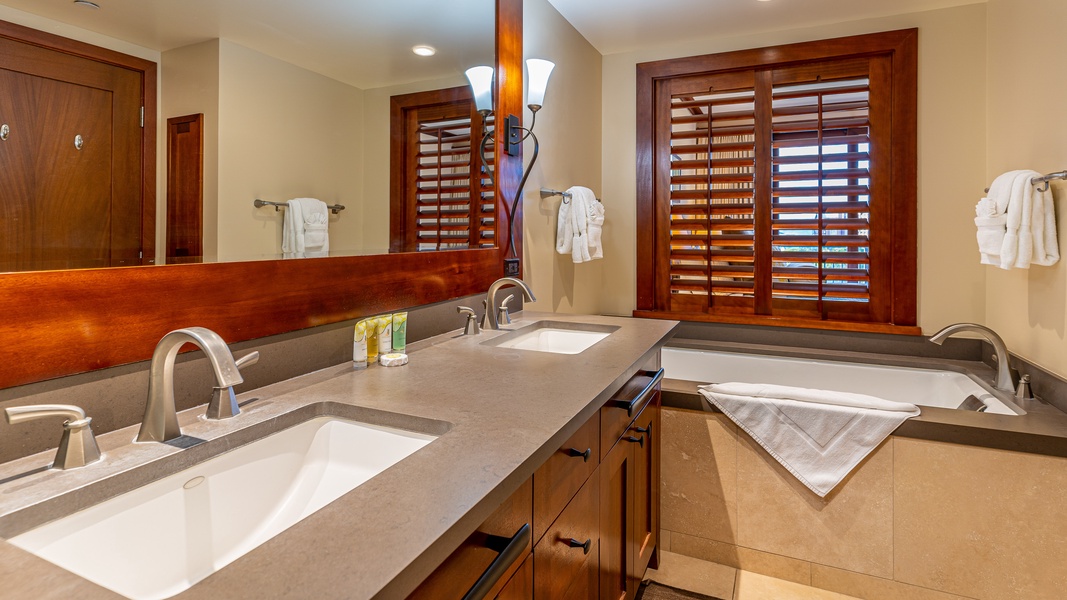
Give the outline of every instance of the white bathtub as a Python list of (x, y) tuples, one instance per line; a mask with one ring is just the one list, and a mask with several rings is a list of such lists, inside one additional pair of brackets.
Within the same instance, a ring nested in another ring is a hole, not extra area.
[(957, 409), (969, 395), (973, 395), (988, 406), (985, 412), (1008, 415), (1022, 414), (1021, 410), (1006, 404), (965, 374), (949, 371), (806, 359), (666, 347), (662, 351), (662, 363), (666, 378), (701, 383), (743, 382), (776, 384), (866, 394), (890, 400), (911, 403), (922, 406)]

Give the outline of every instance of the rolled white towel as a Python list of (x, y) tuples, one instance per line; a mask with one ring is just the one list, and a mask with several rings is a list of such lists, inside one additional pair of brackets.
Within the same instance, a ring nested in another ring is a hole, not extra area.
[(999, 216), (995, 201), (994, 201), (989, 198), (981, 198), (975, 207), (976, 217), (983, 218), (990, 218)]

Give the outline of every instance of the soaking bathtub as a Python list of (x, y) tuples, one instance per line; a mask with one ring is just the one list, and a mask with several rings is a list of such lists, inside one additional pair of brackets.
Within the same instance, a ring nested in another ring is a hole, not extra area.
[(665, 347), (662, 351), (662, 366), (668, 379), (695, 382), (699, 384), (733, 382), (776, 384), (866, 394), (894, 401), (913, 403), (920, 406), (958, 409), (969, 396), (973, 396), (986, 405), (985, 412), (1006, 415), (1026, 414), (1021, 409), (998, 398), (992, 391), (965, 374), (953, 371), (878, 365), (682, 348)]

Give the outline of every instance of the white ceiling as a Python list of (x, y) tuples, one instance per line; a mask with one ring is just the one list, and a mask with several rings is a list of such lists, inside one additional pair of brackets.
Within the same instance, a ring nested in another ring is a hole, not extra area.
[[(96, 10), (75, 5), (71, 0), (0, 0), (0, 4), (126, 41), (153, 50), (164, 51), (220, 37), (363, 89), (459, 74), (474, 64), (491, 64), (494, 54), (495, 1), (485, 0), (93, 0), (102, 7)], [(428, 44), (438, 49), (437, 56), (426, 58), (417, 57), (409, 50), (416, 44)]]
[(548, 0), (600, 53), (607, 55), (676, 42), (713, 36), (729, 36), (810, 26), (985, 2), (985, 0), (772, 0), (764, 2), (756, 0)]

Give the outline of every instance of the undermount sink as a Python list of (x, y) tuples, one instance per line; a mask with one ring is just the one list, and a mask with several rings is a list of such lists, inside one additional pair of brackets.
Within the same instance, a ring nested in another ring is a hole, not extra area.
[(486, 345), (508, 348), (562, 354), (578, 354), (611, 335), (619, 327), (593, 324), (544, 321), (538, 322), (485, 342)]
[(9, 542), (131, 599), (163, 599), (183, 591), (433, 441), (435, 436), (330, 417), (316, 417), (94, 506), (11, 538)]

